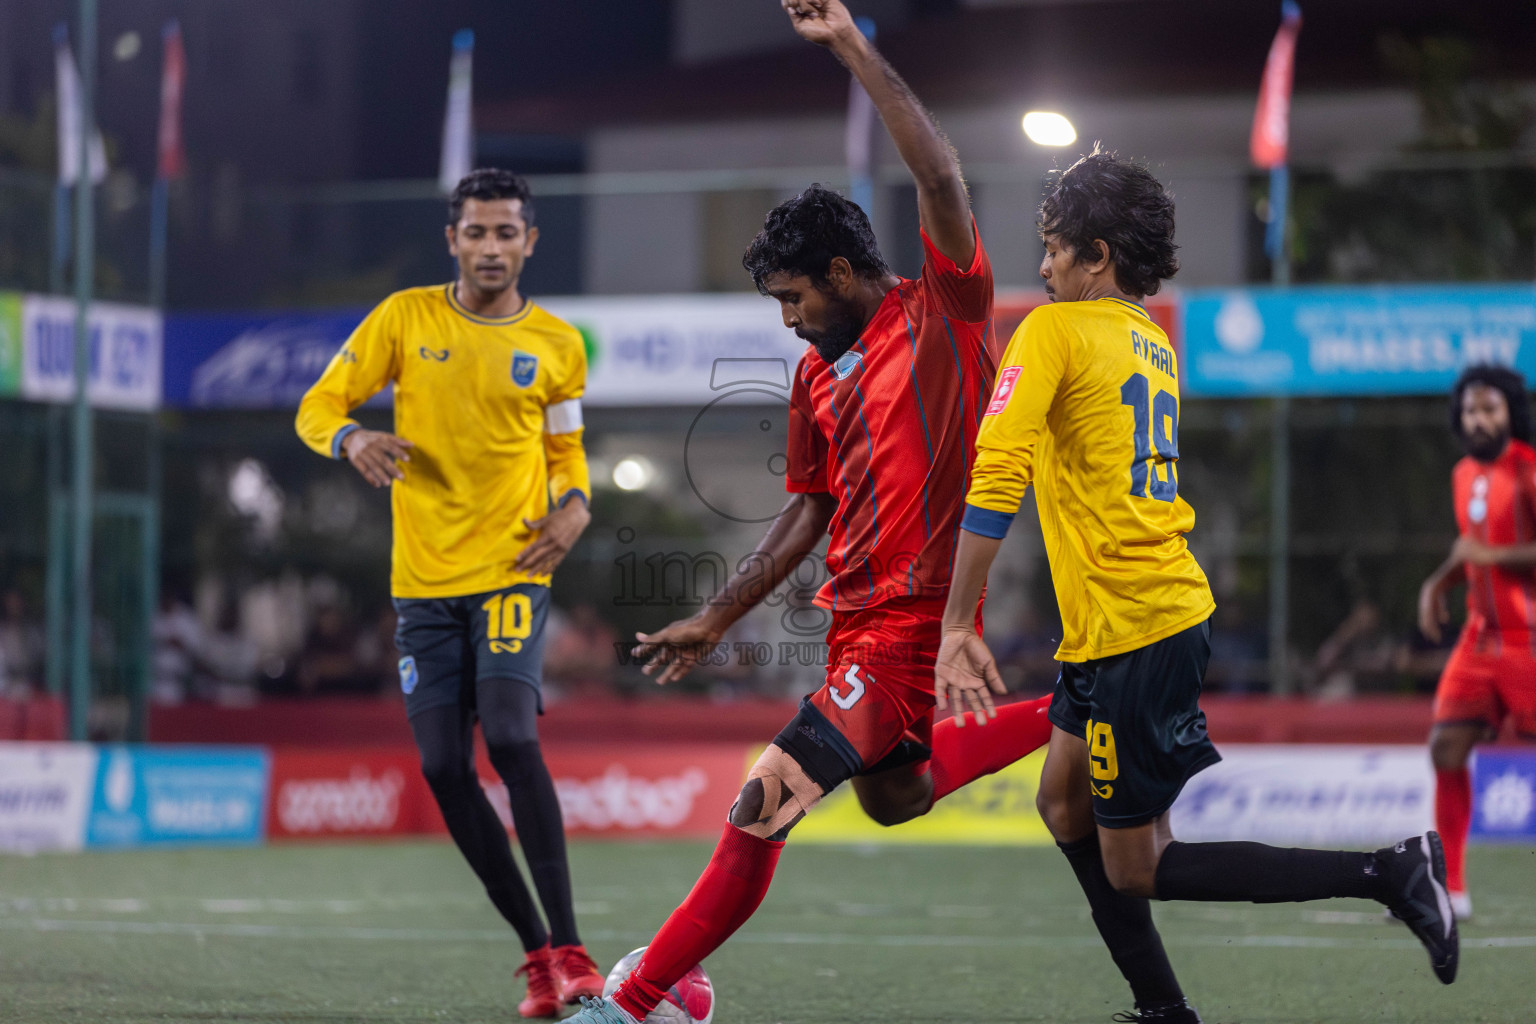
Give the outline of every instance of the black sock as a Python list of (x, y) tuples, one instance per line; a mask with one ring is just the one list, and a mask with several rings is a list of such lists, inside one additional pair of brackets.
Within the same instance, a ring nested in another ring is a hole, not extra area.
[(1386, 880), (1373, 853), (1281, 848), (1250, 842), (1174, 843), (1167, 845), (1156, 869), (1155, 884), (1159, 900), (1278, 902), (1298, 902), (1337, 897), (1354, 897), (1381, 900), (1387, 893)]
[(1157, 1004), (1180, 1002), (1184, 997), (1152, 919), (1149, 900), (1120, 894), (1110, 885), (1104, 867), (1097, 834), (1093, 833), (1083, 839), (1058, 845), (1068, 860), (1088, 900), (1094, 922), (1117, 967), (1130, 985), (1137, 1006), (1144, 1009)]
[(466, 724), (458, 707), (428, 709), (412, 717), (411, 724), (422, 758), (422, 769), (455, 844), (485, 888), (493, 904), (518, 935), (526, 952), (543, 947), (550, 939), (512, 855), (508, 834), (483, 792), (472, 764), (472, 719)]
[(510, 807), (516, 832), (548, 922), (553, 946), (579, 944), (563, 828), (563, 823), (557, 795), (537, 742), (489, 747), (491, 760), (507, 787)]

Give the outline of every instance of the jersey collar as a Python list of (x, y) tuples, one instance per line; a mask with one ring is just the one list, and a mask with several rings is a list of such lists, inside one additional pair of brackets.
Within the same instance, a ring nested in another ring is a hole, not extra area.
[(456, 296), (455, 282), (451, 282), (444, 286), (444, 294), (451, 309), (472, 322), (485, 325), (504, 326), (514, 324), (526, 318), (534, 307), (532, 301), (525, 296), (522, 309), (509, 317), (495, 318), (487, 317), (474, 313), (463, 306)]
[(1135, 310), (1144, 317), (1151, 319), (1146, 309), (1141, 304), (1131, 300), (1123, 299), (1113, 296), (1105, 296), (1099, 301), (1112, 301)]

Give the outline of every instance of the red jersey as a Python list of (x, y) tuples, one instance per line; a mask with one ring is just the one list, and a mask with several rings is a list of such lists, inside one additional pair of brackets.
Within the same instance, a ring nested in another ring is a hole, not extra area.
[(817, 595), (816, 603), (840, 612), (872, 607), (897, 598), (944, 600), (947, 594), (979, 422), (992, 390), (996, 366), (991, 327), (993, 304), (992, 270), (978, 235), (972, 266), (962, 269), (936, 249), (924, 231), (925, 262), (918, 280), (903, 279), (888, 293), (854, 346), (832, 365), (809, 348), (798, 363), (790, 405), (786, 482), (790, 492), (824, 492), (838, 497), (826, 562), (831, 577)]
[[(1526, 443), (1511, 439), (1502, 454), (1490, 464), (1466, 456), (1453, 469), (1453, 486), (1456, 516), (1461, 534), (1492, 545), (1526, 544), (1536, 538), (1536, 450)], [(1462, 641), (1478, 645), (1507, 643), (1530, 646), (1536, 637), (1536, 573), (1529, 569), (1466, 566), (1468, 616)]]

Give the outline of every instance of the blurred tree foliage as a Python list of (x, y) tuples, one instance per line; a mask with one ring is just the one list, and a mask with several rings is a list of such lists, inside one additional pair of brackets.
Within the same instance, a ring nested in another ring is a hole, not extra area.
[[(1380, 42), (1383, 65), (1413, 88), (1419, 107), (1419, 136), (1403, 155), (1403, 167), (1352, 174), (1345, 169), (1296, 171), (1293, 204), (1293, 278), (1299, 282), (1530, 280), (1536, 273), (1536, 162), (1519, 151), (1536, 116), (1532, 103), (1513, 86), (1485, 75), (1470, 44), (1450, 36), (1415, 40), (1390, 35)], [(1270, 276), (1257, 225), (1251, 236), (1250, 276), (1262, 280)], [(1255, 179), (1255, 200), (1263, 197), (1267, 186)]]

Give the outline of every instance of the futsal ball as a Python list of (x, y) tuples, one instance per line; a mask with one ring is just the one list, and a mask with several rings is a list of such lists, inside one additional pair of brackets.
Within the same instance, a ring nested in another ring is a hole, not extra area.
[[(669, 989), (661, 1003), (646, 1016), (644, 1024), (708, 1024), (712, 1021), (715, 1005), (713, 985), (702, 964), (694, 967), (680, 980)], [(639, 963), (646, 947), (641, 947), (624, 956), (607, 975), (603, 991), (603, 996), (611, 996)]]

